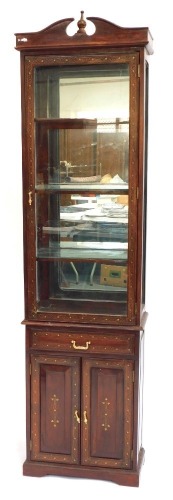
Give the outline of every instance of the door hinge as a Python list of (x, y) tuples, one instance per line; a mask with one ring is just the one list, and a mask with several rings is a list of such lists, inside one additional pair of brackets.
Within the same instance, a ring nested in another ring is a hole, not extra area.
[(135, 315), (137, 315), (137, 303), (135, 303)]
[(30, 451), (32, 451), (32, 441), (31, 439), (29, 445)]
[(131, 461), (133, 461), (133, 450), (131, 450)]
[(138, 64), (138, 78), (140, 78), (140, 64)]
[(138, 201), (139, 195), (139, 187), (137, 187), (136, 190), (136, 197)]
[(135, 378), (135, 371), (133, 369), (132, 376), (132, 380), (134, 384)]

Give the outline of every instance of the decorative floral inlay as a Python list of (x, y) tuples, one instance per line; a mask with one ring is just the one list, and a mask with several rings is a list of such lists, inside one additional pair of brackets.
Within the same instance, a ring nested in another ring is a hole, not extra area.
[(102, 400), (102, 404), (104, 409), (104, 423), (102, 423), (102, 426), (106, 432), (110, 427), (110, 424), (108, 423), (109, 421), (109, 410), (110, 402), (109, 402), (107, 397), (106, 396), (103, 402)]
[(51, 424), (52, 423), (55, 428), (59, 422), (59, 420), (57, 418), (57, 404), (59, 400), (59, 397), (58, 399), (55, 393), (52, 398), (51, 396), (52, 405), (52, 409), (53, 417), (51, 420)]

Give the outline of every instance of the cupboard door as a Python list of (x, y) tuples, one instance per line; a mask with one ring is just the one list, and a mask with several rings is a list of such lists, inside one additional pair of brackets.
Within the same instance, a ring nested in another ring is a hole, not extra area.
[(125, 468), (131, 468), (131, 457), (133, 430), (133, 362), (128, 360), (104, 360), (88, 359), (83, 361), (83, 399), (82, 397), (83, 409), (82, 458), (82, 463), (95, 466)]
[(66, 463), (79, 463), (79, 436), (80, 428), (78, 415), (80, 390), (79, 375), (79, 358), (47, 357), (39, 355), (31, 357), (31, 440), (32, 446), (31, 459), (44, 461)]

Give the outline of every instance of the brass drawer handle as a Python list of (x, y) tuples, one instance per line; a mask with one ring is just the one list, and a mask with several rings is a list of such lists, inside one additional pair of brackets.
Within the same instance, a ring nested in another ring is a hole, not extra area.
[(91, 343), (90, 341), (87, 341), (85, 346), (78, 346), (76, 345), (76, 341), (71, 341), (73, 348), (76, 349), (83, 350), (87, 350), (89, 346)]
[(76, 409), (75, 414), (76, 415), (74, 415), (78, 423), (80, 423), (80, 417), (78, 416), (78, 412)]

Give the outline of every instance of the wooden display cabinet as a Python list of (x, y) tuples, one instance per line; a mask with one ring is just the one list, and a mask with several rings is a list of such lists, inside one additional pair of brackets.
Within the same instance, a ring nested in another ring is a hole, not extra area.
[[(23, 467), (24, 475), (39, 476), (49, 474), (110, 480), (123, 485), (138, 486), (140, 472), (144, 457), (142, 442), (142, 403), (144, 330), (147, 316), (145, 309), (145, 268), (147, 168), (148, 68), (148, 57), (152, 52), (152, 39), (148, 28), (121, 28), (106, 20), (97, 17), (85, 19), (82, 11), (74, 34), (69, 33), (70, 26), (74, 26), (74, 19), (63, 19), (36, 33), (16, 34), (16, 48), (21, 54), (22, 128), (24, 223), (25, 318), (23, 322), (26, 328), (27, 457)], [(94, 27), (93, 34), (88, 34), (88, 26)]]

